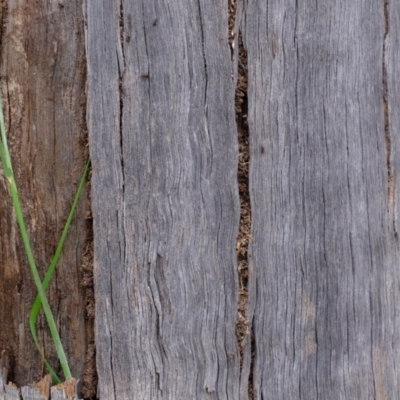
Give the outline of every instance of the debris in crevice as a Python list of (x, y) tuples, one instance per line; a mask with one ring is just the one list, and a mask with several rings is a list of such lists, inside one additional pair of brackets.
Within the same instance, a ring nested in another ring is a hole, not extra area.
[(98, 380), (96, 365), (96, 352), (94, 328), (95, 310), (95, 303), (93, 279), (93, 225), (91, 208), (90, 173), (87, 188), (87, 197), (86, 202), (87, 206), (85, 218), (86, 222), (86, 240), (85, 249), (81, 271), (82, 277), (81, 284), (84, 294), (85, 303), (87, 347), (86, 352), (84, 369), (82, 379), (81, 392), (84, 399), (95, 399), (96, 395)]
[(388, 194), (387, 192), (389, 208), (392, 210), (394, 209), (394, 188), (393, 175), (391, 161), (391, 143), (390, 128), (389, 113), (388, 90), (388, 82), (386, 60), (386, 55), (387, 51), (386, 44), (387, 38), (389, 31), (389, 0), (383, 0), (384, 12), (384, 32), (382, 54), (382, 75), (383, 97), (384, 126), (385, 135), (386, 151), (387, 174), (388, 186)]
[[(85, 238), (83, 260), (80, 269), (81, 283), (81, 287), (83, 291), (83, 297), (85, 304), (85, 315), (86, 321), (85, 325), (86, 337), (86, 350), (83, 373), (79, 385), (81, 394), (85, 400), (92, 400), (96, 399), (98, 381), (98, 377), (96, 365), (96, 351), (94, 325), (95, 313), (95, 301), (93, 271), (93, 222), (91, 204), (91, 180), (92, 174), (90, 169), (88, 176), (85, 191), (86, 195), (85, 202)], [(80, 100), (80, 104), (82, 112), (80, 146), (81, 144), (83, 162), (86, 162), (89, 156), (89, 139), (87, 122), (86, 118), (87, 112), (87, 94), (85, 89)], [(84, 77), (83, 81), (85, 86), (87, 85), (87, 61), (85, 56), (82, 61), (81, 70)], [(82, 31), (84, 28), (84, 21), (82, 21)]]
[[(247, 311), (249, 294), (248, 289), (249, 272), (248, 265), (248, 247), (251, 234), (251, 209), (249, 193), (249, 165), (250, 159), (249, 136), (247, 117), (247, 53), (243, 45), (242, 38), (240, 33), (235, 32), (235, 21), (237, 4), (236, 1), (231, 1), (229, 5), (229, 41), (231, 48), (232, 56), (235, 50), (234, 45), (239, 46), (238, 51), (238, 65), (237, 84), (235, 92), (235, 111), (238, 134), (239, 155), (238, 164), (238, 182), (240, 202), (241, 209), (239, 230), (236, 248), (238, 263), (239, 285), (239, 290), (238, 315), (236, 327), (236, 333), (240, 355), (240, 370), (242, 371), (244, 356), (244, 347), (249, 341), (249, 335), (252, 335), (251, 328), (251, 323), (248, 319)], [(252, 380), (252, 374), (250, 370), (249, 383), (249, 399), (253, 399)]]
[(125, 184), (124, 165), (123, 142), (123, 117), (124, 107), (123, 100), (124, 96), (123, 87), (123, 80), (125, 72), (125, 67), (124, 30), (125, 30), (124, 23), (124, 15), (123, 0), (120, 0), (120, 7), (119, 28), (120, 34), (121, 54), (118, 61), (119, 65), (119, 124), (120, 146), (120, 158), (122, 178), (122, 192), (125, 193)]

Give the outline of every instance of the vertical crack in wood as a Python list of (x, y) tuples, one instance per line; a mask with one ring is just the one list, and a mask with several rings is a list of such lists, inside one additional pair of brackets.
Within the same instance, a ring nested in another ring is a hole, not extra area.
[[(119, 122), (120, 156), (121, 177), (122, 179), (121, 187), (122, 191), (121, 196), (121, 209), (118, 207), (116, 215), (117, 223), (117, 232), (122, 232), (119, 242), (120, 256), (120, 262), (125, 264), (126, 251), (124, 222), (125, 224), (125, 183), (124, 160), (123, 131), (124, 126), (123, 124), (124, 102), (123, 104), (124, 92), (123, 88), (125, 69), (126, 69), (125, 62), (124, 35), (124, 0), (120, 0), (119, 26), (120, 42), (120, 47), (117, 55), (119, 74)], [(113, 385), (113, 393), (116, 393), (115, 380), (114, 373), (112, 373), (113, 379), (112, 381)], [(111, 278), (110, 286), (113, 291), (113, 283)], [(111, 304), (114, 297), (111, 293)], [(110, 355), (113, 356), (113, 351), (111, 350)], [(110, 365), (112, 366), (113, 362), (111, 359)], [(118, 227), (121, 223), (121, 229)], [(112, 344), (112, 338), (110, 338), (111, 342)]]
[(202, 42), (202, 53), (204, 65), (205, 79), (205, 88), (204, 92), (205, 106), (205, 112), (207, 123), (208, 126), (207, 109), (207, 98), (208, 82), (207, 65), (207, 61), (205, 52), (204, 41), (205, 41), (204, 34), (204, 24), (201, 6), (201, 2), (198, 2), (199, 15), (200, 21), (201, 38)]
[[(231, 51), (233, 56), (235, 50), (234, 47), (236, 41), (238, 56), (238, 69), (235, 96), (235, 112), (238, 135), (239, 154), (238, 163), (238, 184), (241, 209), (240, 214), (240, 222), (236, 248), (238, 263), (239, 286), (238, 301), (238, 314), (236, 326), (236, 334), (240, 356), (240, 367), (241, 375), (243, 372), (244, 354), (244, 350), (246, 346), (250, 345), (250, 351), (252, 355), (254, 344), (254, 336), (252, 332), (251, 323), (248, 319), (248, 303), (249, 299), (248, 286), (249, 277), (248, 260), (248, 248), (251, 232), (251, 209), (249, 191), (249, 164), (250, 160), (249, 133), (247, 117), (248, 110), (247, 99), (247, 53), (244, 47), (241, 33), (236, 24), (237, 4), (237, 0), (232, 0), (229, 4), (229, 42), (231, 46)], [(253, 400), (252, 372), (253, 366), (253, 356), (252, 358), (249, 375), (248, 388), (248, 398)]]
[[(384, 12), (384, 31), (382, 57), (382, 75), (383, 95), (384, 125), (386, 149), (386, 157), (387, 171), (388, 187), (387, 192), (389, 210), (394, 214), (394, 185), (391, 161), (391, 142), (390, 129), (389, 110), (388, 87), (387, 67), (386, 62), (387, 50), (386, 43), (388, 38), (389, 28), (389, 0), (383, 0)], [(395, 226), (394, 215), (393, 216), (393, 226), (395, 231)]]
[(123, 79), (125, 71), (125, 64), (124, 41), (124, 15), (123, 0), (120, 0), (120, 13), (119, 22), (120, 44), (121, 48), (120, 50), (121, 54), (118, 58), (119, 74), (119, 123), (120, 145), (120, 155), (122, 178), (123, 178), (122, 187), (123, 195), (125, 191), (124, 161), (123, 150), (123, 94)]
[[(80, 391), (84, 399), (96, 399), (98, 380), (98, 375), (96, 363), (96, 349), (94, 323), (95, 315), (95, 296), (94, 292), (93, 261), (93, 252), (94, 248), (93, 237), (93, 224), (91, 194), (91, 170), (89, 170), (86, 186), (85, 213), (85, 229), (86, 231), (82, 264), (80, 269), (81, 283), (85, 305), (85, 328), (87, 345), (82, 376), (81, 380)], [(84, 163), (89, 158), (89, 139), (87, 113), (88, 104), (87, 87), (88, 81), (87, 58), (86, 47), (84, 46), (84, 55), (80, 61), (80, 69), (83, 75), (83, 88), (80, 103), (82, 115), (81, 120), (81, 134), (80, 143), (83, 150)], [(86, 2), (83, 6), (81, 28), (83, 33), (86, 28)]]
[(96, 365), (96, 347), (94, 331), (95, 305), (93, 278), (93, 222), (91, 206), (91, 180), (89, 175), (87, 186), (86, 210), (85, 214), (86, 230), (86, 242), (84, 248), (83, 264), (81, 269), (82, 277), (81, 286), (83, 287), (86, 309), (86, 325), (87, 345), (81, 390), (82, 396), (86, 399), (92, 399), (96, 398), (98, 379), (98, 375)]

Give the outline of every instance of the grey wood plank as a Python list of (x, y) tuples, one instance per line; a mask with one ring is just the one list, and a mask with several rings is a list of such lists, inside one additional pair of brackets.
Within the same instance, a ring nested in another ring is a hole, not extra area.
[(22, 399), (25, 400), (47, 400), (50, 398), (47, 396), (43, 396), (38, 389), (27, 386), (25, 386), (21, 388)]
[(12, 384), (8, 384), (4, 386), (5, 391), (4, 400), (20, 400), (20, 392), (18, 388), (14, 385)]
[(253, 314), (253, 326), (255, 337), (253, 381), (255, 399), (389, 399), (398, 397), (399, 323), (399, 250), (397, 232), (393, 224), (394, 215), (397, 223), (398, 207), (398, 84), (398, 4), (390, 1), (391, 24), (387, 42), (391, 50), (388, 70), (391, 101), (390, 126), (392, 174), (396, 176), (395, 201), (390, 201), (384, 104), (384, 3), (373, 0), (345, 2), (317, 1), (270, 1), (245, 1), (243, 27), (245, 45), (248, 51), (249, 113), (248, 117), (251, 143), (250, 190), (252, 206), (253, 233), (249, 251), (251, 280), (249, 312)]
[(7, 380), (9, 368), (9, 358), (6, 351), (2, 350), (0, 357), (0, 400), (20, 400), (19, 389), (11, 383), (7, 383)]
[(97, 363), (99, 376), (99, 395), (101, 399), (152, 399), (238, 399), (239, 363), (235, 332), (237, 308), (237, 278), (235, 248), (239, 217), (239, 208), (236, 173), (237, 167), (237, 140), (234, 116), (234, 92), (228, 39), (227, 2), (184, 1), (87, 1), (88, 118), (93, 169), (94, 267), (96, 298)]
[[(74, 396), (68, 396), (65, 390), (54, 387), (51, 388), (51, 397), (44, 396), (36, 389), (25, 386), (21, 388), (22, 394), (22, 400), (64, 400), (72, 399), (73, 400), (78, 399)], [(19, 394), (15, 399), (20, 399)], [(17, 394), (19, 391), (15, 389)], [(14, 397), (9, 399), (14, 400)], [(7, 396), (5, 400), (8, 400)]]
[(2, 351), (1, 355), (0, 356), (0, 400), (4, 400), (4, 385), (5, 385), (7, 381), (8, 367), (8, 359), (7, 359), (5, 351)]
[(0, 400), (20, 400), (20, 392), (18, 388), (14, 384), (10, 382), (8, 383), (9, 363), (9, 358), (7, 352), (4, 350), (2, 350), (0, 356)]
[(53, 387), (51, 389), (51, 400), (74, 400), (78, 399), (74, 396), (68, 396), (65, 390), (60, 389)]

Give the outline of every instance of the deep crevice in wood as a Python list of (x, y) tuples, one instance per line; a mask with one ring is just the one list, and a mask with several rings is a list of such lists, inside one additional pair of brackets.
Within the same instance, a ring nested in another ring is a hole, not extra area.
[(125, 70), (125, 65), (124, 42), (124, 17), (123, 0), (120, 0), (120, 17), (119, 21), (120, 37), (121, 50), (122, 54), (121, 55), (122, 58), (119, 62), (119, 111), (120, 111), (119, 115), (120, 145), (120, 149), (121, 153), (120, 155), (121, 169), (123, 178), (122, 189), (124, 194), (125, 188), (124, 166), (123, 147), (123, 107), (124, 109), (123, 102), (123, 77)]
[[(237, 84), (235, 94), (235, 111), (238, 134), (239, 153), (238, 168), (238, 180), (240, 203), (241, 206), (239, 230), (236, 249), (238, 262), (239, 288), (238, 317), (236, 327), (236, 333), (240, 355), (240, 369), (242, 374), (244, 355), (244, 348), (248, 342), (253, 348), (253, 335), (251, 331), (251, 324), (248, 320), (248, 315), (247, 311), (248, 303), (248, 281), (249, 277), (248, 262), (248, 246), (251, 233), (251, 210), (249, 192), (249, 163), (250, 159), (249, 136), (249, 132), (247, 118), (247, 53), (243, 45), (240, 31), (235, 33), (235, 21), (237, 5), (236, 1), (231, 1), (229, 7), (229, 41), (233, 55), (235, 43), (238, 47), (238, 69)], [(250, 369), (248, 388), (248, 398), (253, 400), (252, 373)], [(252, 335), (249, 342), (248, 335)]]
[[(383, 0), (384, 12), (384, 31), (382, 57), (382, 74), (383, 96), (384, 124), (386, 151), (387, 179), (387, 192), (389, 209), (394, 210), (394, 188), (393, 175), (391, 161), (392, 154), (391, 145), (389, 111), (388, 88), (388, 82), (386, 60), (386, 56), (387, 52), (386, 43), (389, 31), (389, 0)], [(395, 231), (394, 217), (393, 219), (393, 226)]]
[[(86, 186), (85, 211), (85, 229), (86, 233), (85, 238), (83, 260), (81, 268), (81, 285), (85, 302), (86, 334), (87, 347), (85, 356), (84, 367), (81, 379), (80, 390), (82, 397), (87, 400), (92, 399), (96, 399), (98, 379), (96, 364), (96, 349), (94, 329), (95, 309), (95, 299), (93, 277), (93, 221), (91, 205), (91, 180), (92, 174), (90, 169), (88, 174)], [(87, 113), (87, 95), (86, 90), (83, 90), (81, 100), (82, 120), (80, 145), (83, 150), (83, 162), (86, 162), (89, 156), (89, 144), (88, 129), (86, 117)], [(87, 60), (85, 51), (85, 55), (81, 63), (81, 72), (83, 75), (83, 84), (86, 89), (87, 85)], [(82, 32), (86, 21), (82, 20)]]
[(388, 193), (389, 201), (390, 203), (392, 189), (391, 188), (391, 163), (390, 159), (391, 151), (391, 142), (389, 128), (389, 121), (388, 98), (388, 86), (387, 77), (386, 54), (386, 41), (389, 29), (388, 4), (388, 0), (384, 0), (384, 34), (383, 43), (382, 66), (382, 73), (383, 95), (384, 116), (385, 132), (386, 143), (387, 157), (388, 183)]
[(201, 3), (199, 1), (198, 6), (200, 22), (201, 37), (202, 45), (201, 50), (202, 48), (202, 56), (204, 64), (205, 78), (205, 79), (206, 85), (205, 83), (204, 97), (206, 100), (207, 96), (207, 89), (208, 83), (207, 62), (205, 51), (204, 42), (204, 25), (202, 13)]
[(98, 378), (96, 366), (96, 348), (94, 330), (95, 307), (95, 303), (93, 279), (93, 223), (91, 205), (91, 174), (90, 172), (87, 185), (87, 196), (86, 201), (87, 207), (85, 215), (86, 225), (86, 239), (85, 250), (82, 269), (82, 287), (84, 291), (84, 295), (86, 306), (86, 324), (87, 346), (84, 369), (82, 379), (81, 394), (86, 399), (95, 399), (96, 397)]

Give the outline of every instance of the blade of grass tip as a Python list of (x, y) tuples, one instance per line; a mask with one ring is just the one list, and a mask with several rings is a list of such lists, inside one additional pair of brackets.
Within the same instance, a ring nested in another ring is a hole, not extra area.
[(1, 143), (0, 150), (0, 154), (3, 166), (4, 174), (7, 178), (13, 176), (13, 172), (11, 162), (9, 155), (7, 140), (5, 132), (4, 114), (3, 116), (2, 98), (1, 100), (2, 93), (0, 89), (0, 128), (1, 136), (0, 145)]
[[(65, 240), (67, 235), (79, 201), (86, 181), (90, 165), (90, 158), (86, 164), (81, 180), (70, 211), (59, 242), (54, 256), (47, 271), (44, 279), (42, 283), (43, 290), (46, 291), (54, 272), (61, 254)], [(53, 370), (44, 356), (37, 339), (36, 322), (41, 306), (41, 301), (40, 296), (37, 296), (31, 310), (29, 322), (32, 336), (37, 347), (42, 356), (47, 368), (53, 377), (53, 379), (56, 383), (58, 378), (56, 374), (53, 375)]]
[(66, 379), (68, 379), (72, 377), (66, 357), (57, 328), (53, 315), (43, 289), (42, 284), (36, 265), (27, 232), (23, 216), (17, 188), (14, 177), (12, 168), (11, 159), (8, 149), (5, 128), (3, 111), (1, 89), (0, 92), (0, 128), (3, 148), (0, 155), (2, 160), (5, 175), (9, 183), (12, 199), (24, 246), (34, 281), (42, 303), (44, 312), (50, 329), (51, 334), (60, 362), (63, 371)]
[(39, 352), (44, 363), (52, 378), (52, 381), (57, 384), (61, 383), (61, 380), (51, 366), (45, 357), (44, 353), (41, 348), (38, 339), (37, 335), (36, 330), (34, 331), (32, 330), (31, 319), (30, 321), (30, 327), (34, 342)]

